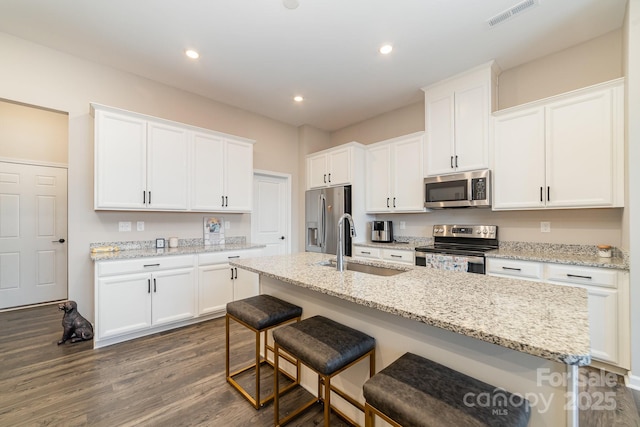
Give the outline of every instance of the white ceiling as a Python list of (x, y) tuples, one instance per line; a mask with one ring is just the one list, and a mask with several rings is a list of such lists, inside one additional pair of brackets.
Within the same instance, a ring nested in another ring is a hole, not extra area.
[[(485, 21), (516, 4), (521, 0), (299, 0), (299, 7), (291, 11), (279, 0), (0, 0), (0, 31), (161, 82), (296, 126), (305, 124), (331, 131), (418, 101), (423, 97), (420, 88), (494, 58), (502, 69), (507, 69), (609, 32), (622, 26), (627, 0), (540, 0), (538, 5), (491, 29)], [(196, 62), (183, 56), (186, 48), (198, 49), (202, 57)], [(377, 52), (382, 43), (393, 43), (394, 51), (386, 57)], [(302, 104), (296, 104), (291, 98), (298, 93), (306, 98)]]

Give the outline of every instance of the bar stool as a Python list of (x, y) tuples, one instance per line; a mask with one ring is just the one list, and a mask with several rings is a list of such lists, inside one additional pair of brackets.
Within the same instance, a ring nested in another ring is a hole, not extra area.
[(365, 427), (374, 427), (374, 414), (396, 427), (428, 427), (488, 426), (527, 427), (530, 415), (530, 404), (523, 396), (518, 396), (412, 353), (405, 354), (365, 382), (363, 389), (365, 400)]
[[(301, 406), (285, 417), (280, 420), (279, 407), (279, 394), (274, 397), (274, 418), (276, 427), (287, 423), (317, 402), (322, 402), (324, 406), (324, 426), (329, 427), (331, 409), (351, 424), (358, 425), (342, 412), (331, 405), (331, 390), (364, 413), (364, 405), (331, 384), (332, 378), (363, 359), (369, 356), (369, 377), (373, 376), (375, 369), (375, 339), (361, 332), (321, 316), (315, 316), (293, 324), (287, 325), (273, 332), (275, 355), (275, 369), (278, 370), (278, 355), (282, 349), (298, 360), (318, 375), (318, 393), (317, 397)], [(278, 380), (277, 375), (274, 380), (274, 388), (278, 390)]]
[[(274, 398), (273, 392), (263, 399), (260, 398), (260, 367), (264, 364), (275, 365), (267, 358), (267, 351), (274, 353), (274, 348), (268, 344), (268, 336), (267, 331), (290, 322), (299, 322), (303, 308), (269, 295), (256, 296), (228, 303), (226, 307), (226, 380), (236, 389), (257, 409)], [(230, 374), (230, 339), (229, 332), (230, 318), (255, 333), (255, 362)], [(255, 398), (236, 381), (235, 377), (249, 370), (255, 367)], [(277, 372), (281, 372), (294, 382), (279, 392), (284, 393), (299, 384), (300, 370), (300, 365), (298, 361), (285, 354), (279, 355), (289, 362), (296, 365), (296, 373), (295, 377), (284, 371), (280, 371), (274, 366), (274, 377), (278, 378)], [(264, 333), (264, 358), (260, 355), (261, 334)], [(273, 358), (277, 361), (275, 354)]]

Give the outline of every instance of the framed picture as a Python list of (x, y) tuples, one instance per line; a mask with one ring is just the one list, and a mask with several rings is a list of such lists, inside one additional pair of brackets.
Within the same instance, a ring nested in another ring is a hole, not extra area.
[(205, 245), (224, 244), (224, 222), (223, 218), (219, 217), (204, 217), (203, 221), (204, 243)]

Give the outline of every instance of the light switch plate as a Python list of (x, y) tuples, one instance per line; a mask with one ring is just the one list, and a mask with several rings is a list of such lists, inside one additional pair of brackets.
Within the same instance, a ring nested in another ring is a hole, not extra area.
[(120, 221), (118, 225), (119, 225), (119, 232), (126, 232), (131, 231), (131, 222), (129, 221)]
[(230, 221), (225, 221), (224, 226), (225, 224), (225, 229), (227, 229), (227, 230), (231, 228), (231, 226)]
[(144, 221), (137, 221), (137, 231), (144, 231)]
[(551, 223), (546, 221), (542, 221), (544, 222), (540, 222), (540, 231), (545, 233), (549, 233), (551, 230)]

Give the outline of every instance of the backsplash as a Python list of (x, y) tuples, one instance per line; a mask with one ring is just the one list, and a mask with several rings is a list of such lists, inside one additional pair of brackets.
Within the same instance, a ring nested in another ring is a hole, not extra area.
[[(146, 241), (133, 241), (99, 242), (90, 243), (90, 248), (105, 246), (116, 246), (121, 250), (130, 250), (151, 249), (156, 247), (156, 240), (150, 240)], [(178, 247), (200, 246), (204, 246), (204, 238), (193, 238), (191, 239), (178, 239)], [(225, 244), (246, 244), (246, 236), (230, 236), (225, 238)], [(168, 237), (164, 239), (168, 242)]]

